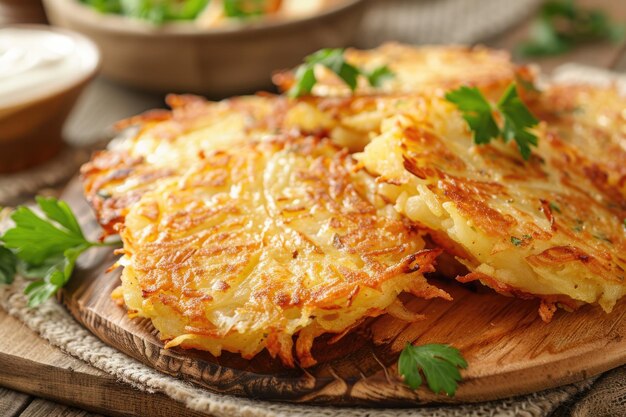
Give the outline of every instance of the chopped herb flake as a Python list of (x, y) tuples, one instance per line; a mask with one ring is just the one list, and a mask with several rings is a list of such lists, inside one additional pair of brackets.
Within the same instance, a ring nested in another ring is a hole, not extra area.
[(612, 242), (609, 238), (602, 234), (592, 234), (593, 237), (599, 240), (606, 241), (604, 242), (612, 243)]
[(577, 232), (581, 232), (583, 229), (584, 222), (582, 220), (578, 219), (576, 219), (576, 225), (571, 229)]
[(560, 208), (556, 203), (551, 201), (549, 204), (549, 206), (552, 211), (556, 211), (557, 213), (561, 213), (561, 209)]

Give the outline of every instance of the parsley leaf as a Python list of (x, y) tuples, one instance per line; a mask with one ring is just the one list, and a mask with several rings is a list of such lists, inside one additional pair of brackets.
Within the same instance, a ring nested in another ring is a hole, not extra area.
[(294, 97), (298, 97), (310, 94), (313, 87), (317, 81), (314, 72), (314, 68), (311, 66), (307, 66), (303, 65), (298, 68), (296, 72), (296, 78), (298, 81), (294, 85), (289, 91), (289, 96)]
[(512, 235), (510, 239), (512, 244), (516, 246), (520, 246), (523, 242), (522, 240)]
[[(511, 140), (515, 141), (524, 160), (528, 160), (531, 155), (531, 146), (538, 146), (538, 137), (528, 130), (539, 123), (519, 97), (516, 83), (512, 83), (507, 88), (494, 108), (477, 88), (464, 86), (449, 92), (445, 96), (446, 100), (454, 104), (461, 112), (472, 132), (474, 143), (479, 144), (489, 144), (494, 138), (501, 137), (505, 143)], [(504, 126), (499, 127), (493, 114), (495, 110), (499, 113), (504, 121)]]
[(497, 106), (504, 118), (505, 122), (502, 133), (505, 143), (514, 138), (523, 157), (526, 161), (530, 158), (531, 152), (530, 146), (538, 146), (538, 138), (527, 130), (540, 123), (532, 114), (524, 104), (519, 97), (515, 83), (512, 83), (507, 89), (499, 101)]
[(14, 254), (8, 249), (0, 245), (0, 284), (12, 284), (16, 271), (17, 265), (17, 260)]
[(312, 54), (305, 58), (305, 62), (310, 66), (320, 64), (328, 68), (336, 74), (353, 90), (357, 87), (357, 78), (360, 72), (357, 68), (345, 61), (344, 54), (344, 49), (332, 49), (326, 48)]
[(556, 213), (561, 213), (561, 210), (558, 204), (552, 201), (550, 201), (549, 204), (549, 208), (553, 211), (558, 212)]
[(36, 201), (46, 216), (51, 220), (55, 221), (68, 230), (78, 236), (85, 239), (79, 224), (67, 203), (51, 198), (36, 197)]
[(544, 3), (538, 16), (531, 26), (528, 40), (518, 46), (518, 52), (525, 56), (545, 56), (562, 54), (581, 44), (596, 41), (612, 41), (617, 42), (623, 40), (625, 27), (614, 23), (603, 11), (596, 9), (589, 9), (578, 6), (574, 0), (552, 0)]
[(364, 73), (366, 76), (370, 85), (377, 88), (382, 86), (383, 82), (388, 79), (394, 78), (394, 74), (387, 65), (382, 65), (369, 72)]
[(95, 246), (108, 246), (115, 243), (90, 242), (86, 239), (76, 218), (66, 203), (53, 198), (37, 197), (36, 201), (45, 218), (40, 217), (27, 207), (18, 207), (11, 216), (15, 226), (6, 231), (0, 238), (4, 245), (0, 250), (0, 274), (9, 276), (1, 281), (9, 284), (17, 271), (26, 278), (36, 279), (26, 287), (25, 292), (29, 297), (29, 306), (35, 307), (52, 296), (69, 281), (79, 256), (88, 249)]
[(473, 132), (475, 144), (487, 144), (494, 138), (499, 137), (500, 131), (493, 117), (491, 106), (479, 90), (475, 87), (462, 86), (458, 89), (447, 93), (445, 99), (456, 105)]
[(398, 362), (398, 368), (399, 372), (404, 378), (405, 383), (413, 389), (417, 389), (423, 382), (422, 376), (425, 377), (427, 383), (430, 389), (437, 394), (443, 391), (449, 396), (454, 396), (457, 389), (458, 382), (462, 379), (458, 368), (467, 368), (468, 364), (462, 356), (458, 349), (448, 345), (438, 344), (429, 344), (421, 346), (414, 346), (408, 343), (400, 354)]
[(19, 259), (35, 266), (40, 265), (47, 259), (63, 254), (67, 249), (88, 243), (81, 233), (76, 233), (74, 227), (75, 218), (72, 220), (65, 217), (69, 209), (65, 203), (59, 202), (54, 199), (37, 198), (37, 203), (45, 214), (53, 214), (47, 221), (38, 216), (29, 208), (21, 206), (10, 216), (16, 226), (6, 231), (2, 237), (5, 247), (13, 250)]
[(288, 92), (289, 97), (298, 97), (310, 94), (317, 81), (314, 71), (315, 65), (322, 65), (330, 70), (343, 80), (348, 87), (353, 91), (356, 89), (359, 76), (364, 76), (372, 87), (380, 87), (385, 80), (394, 76), (393, 73), (386, 65), (376, 68), (369, 72), (360, 69), (346, 62), (344, 54), (345, 50), (341, 48), (335, 49), (327, 48), (318, 51), (304, 58), (304, 64), (300, 65), (296, 71), (294, 84)]

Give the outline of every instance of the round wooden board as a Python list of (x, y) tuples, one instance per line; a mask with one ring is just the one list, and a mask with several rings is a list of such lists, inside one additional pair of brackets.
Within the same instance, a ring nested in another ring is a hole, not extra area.
[[(323, 339), (317, 342), (312, 352), (320, 364), (310, 369), (286, 369), (264, 352), (249, 361), (228, 352), (218, 358), (204, 352), (174, 349), (166, 350), (148, 319), (129, 319), (125, 310), (111, 301), (110, 292), (119, 285), (119, 271), (105, 273), (115, 260), (110, 250), (101, 249), (82, 259), (73, 279), (61, 295), (62, 301), (76, 319), (107, 344), (164, 373), (193, 382), (215, 392), (269, 400), (339, 405), (398, 406), (440, 402), (478, 402), (533, 392), (578, 381), (626, 363), (626, 302), (619, 303), (611, 314), (606, 314), (598, 307), (586, 306), (574, 313), (558, 311), (550, 324), (542, 323), (537, 314), (538, 303), (499, 296), (486, 289), (465, 287), (452, 282), (437, 282), (454, 297), (454, 301), (407, 299), (409, 308), (427, 316), (423, 321), (409, 323), (387, 316), (375, 319), (333, 344)], [(397, 375), (396, 361), (399, 353), (407, 342), (425, 343), (450, 343), (461, 350), (470, 365), (454, 398), (433, 394), (424, 388), (414, 392), (403, 385)], [(88, 232), (97, 233), (97, 226), (83, 197), (78, 182), (74, 181), (68, 188), (63, 198), (70, 203)]]

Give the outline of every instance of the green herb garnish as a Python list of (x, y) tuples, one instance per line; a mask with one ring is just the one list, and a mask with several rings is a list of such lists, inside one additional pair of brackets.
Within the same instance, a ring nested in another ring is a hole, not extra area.
[(398, 362), (398, 368), (399, 374), (403, 376), (406, 384), (412, 389), (416, 389), (422, 385), (423, 377), (425, 378), (429, 388), (435, 393), (445, 392), (449, 396), (454, 396), (457, 389), (458, 383), (462, 379), (458, 368), (467, 368), (468, 364), (462, 356), (459, 350), (449, 345), (437, 344), (429, 344), (421, 346), (414, 346), (408, 343), (400, 354)]
[(584, 222), (582, 220), (578, 219), (575, 219), (576, 225), (571, 229), (577, 232), (581, 232), (583, 229)]
[[(461, 112), (473, 133), (473, 139), (475, 144), (488, 144), (494, 139), (500, 137), (505, 143), (513, 139), (517, 145), (524, 160), (528, 160), (531, 155), (531, 146), (538, 146), (538, 137), (528, 130), (537, 125), (539, 121), (535, 118), (522, 101), (517, 93), (516, 84), (512, 83), (506, 90), (494, 108), (477, 88), (464, 86), (449, 92), (445, 96), (448, 101), (454, 104)], [(494, 111), (498, 111), (504, 121), (502, 128), (498, 125), (493, 115)]]
[(356, 89), (359, 75), (365, 77), (370, 85), (374, 87), (380, 87), (383, 81), (393, 76), (392, 71), (385, 65), (376, 68), (369, 72), (358, 68), (346, 62), (344, 54), (345, 50), (341, 48), (336, 49), (323, 49), (305, 57), (304, 64), (300, 65), (296, 71), (294, 84), (287, 94), (292, 97), (298, 97), (310, 94), (317, 81), (314, 70), (316, 65), (321, 65), (327, 68), (333, 72), (344, 81), (347, 86), (353, 91)]
[(606, 236), (603, 234), (597, 234), (595, 233), (591, 235), (596, 239), (604, 241), (610, 243), (612, 243), (611, 239)]
[(575, 0), (554, 0), (544, 3), (538, 16), (532, 24), (529, 39), (518, 46), (518, 52), (525, 56), (543, 56), (563, 54), (580, 44), (596, 41), (610, 41), (617, 42), (623, 39), (625, 31), (624, 25), (616, 24), (601, 10), (584, 8), (576, 4)]
[(0, 245), (0, 284), (10, 284), (13, 282), (16, 272), (17, 264), (17, 260), (14, 254), (9, 250)]
[(36, 202), (46, 218), (40, 217), (27, 207), (21, 205), (10, 215), (15, 225), (4, 233), (0, 238), (4, 245), (0, 249), (0, 273), (3, 277), (2, 282), (10, 284), (17, 270), (23, 276), (34, 280), (25, 290), (31, 307), (37, 306), (52, 296), (68, 282), (74, 269), (76, 261), (81, 254), (91, 247), (117, 245), (118, 242), (107, 243), (87, 241), (76, 218), (67, 204), (54, 198), (37, 197)]
[(373, 71), (367, 72), (362, 71), (362, 74), (366, 76), (368, 81), (370, 85), (377, 88), (382, 86), (383, 82), (387, 79), (394, 78), (394, 73), (390, 70), (388, 66), (384, 65), (374, 69)]
[(500, 135), (500, 130), (492, 114), (493, 110), (491, 105), (477, 88), (471, 87), (463, 86), (446, 94), (446, 99), (456, 105), (458, 109), (462, 112), (463, 116), (473, 133), (474, 137), (475, 144), (488, 144), (494, 138)]
[(223, 0), (224, 12), (227, 17), (243, 19), (251, 17), (262, 16), (265, 12), (265, 0)]
[(556, 203), (551, 201), (550, 203), (549, 201), (549, 206), (552, 211), (556, 211), (557, 213), (561, 213), (561, 209), (560, 208)]
[[(195, 20), (206, 7), (210, 0), (79, 0), (83, 3), (102, 13), (113, 14), (117, 14), (138, 19), (146, 20), (155, 24), (160, 24), (167, 21), (186, 20)], [(226, 10), (226, 2), (223, 4)]]
[(510, 240), (512, 244), (516, 246), (519, 246), (523, 243), (522, 239), (520, 239), (514, 236), (511, 236)]

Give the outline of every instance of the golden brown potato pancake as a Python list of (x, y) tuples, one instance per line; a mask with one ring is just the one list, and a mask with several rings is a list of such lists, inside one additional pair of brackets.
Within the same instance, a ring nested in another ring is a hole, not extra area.
[[(430, 230), (435, 241), (453, 253), (472, 273), (459, 279), (464, 282), (478, 280), (502, 293), (524, 297), (536, 296), (542, 299), (541, 316), (548, 321), (558, 303), (574, 309), (579, 303), (598, 303), (608, 312), (625, 292), (626, 230), (621, 208), (605, 196), (604, 185), (596, 183), (593, 173), (581, 168), (594, 165), (574, 132), (568, 143), (553, 132), (554, 126), (544, 123), (537, 127), (539, 146), (528, 162), (522, 159), (515, 145), (498, 142), (482, 146), (474, 145), (469, 127), (452, 104), (437, 96), (415, 98), (409, 111), (385, 121), (382, 134), (373, 140), (357, 158), (370, 173), (378, 175), (379, 193), (394, 203), (398, 211)], [(563, 120), (565, 126), (572, 122)]]
[[(130, 205), (138, 201), (142, 194), (154, 188), (162, 179), (178, 175), (189, 167), (203, 153), (253, 138), (260, 138), (276, 128), (272, 127), (274, 107), (262, 97), (241, 97), (216, 103), (194, 96), (180, 96), (170, 95), (167, 100), (173, 111), (157, 110), (122, 122), (120, 128), (132, 126), (123, 136), (112, 143), (107, 150), (95, 153), (90, 161), (81, 168), (85, 196), (95, 210), (99, 222), (108, 234), (112, 234), (123, 219)], [(255, 122), (261, 120), (268, 124), (261, 126)]]
[(197, 165), (179, 178), (162, 183), (131, 206), (121, 232), (124, 245), (122, 290), (125, 302), (132, 314), (150, 318), (168, 347), (177, 346), (207, 350), (218, 357), (223, 350), (240, 353), (249, 359), (265, 348), (289, 367), (294, 365), (292, 336), (298, 334), (295, 350), (300, 366), (310, 366), (316, 363), (310, 351), (314, 338), (324, 333), (333, 333), (340, 337), (365, 319), (389, 312), (405, 319), (414, 320), (420, 317), (404, 309), (397, 296), (404, 291), (422, 298), (442, 297), (448, 299), (447, 293), (428, 284), (422, 274), (431, 271), (439, 250), (426, 250), (419, 232), (385, 205), (370, 202), (371, 177), (362, 172), (353, 175), (351, 157), (328, 142), (312, 138), (283, 139), (238, 145), (203, 155)]
[(540, 96), (536, 112), (542, 119), (546, 120), (549, 134), (563, 143), (564, 152), (568, 153), (571, 160), (570, 169), (576, 169), (578, 176), (585, 179), (578, 186), (583, 188), (592, 189), (597, 200), (616, 211), (618, 217), (626, 218), (626, 98), (622, 96), (613, 88), (594, 87), (589, 85), (557, 84), (548, 87)]
[[(381, 86), (375, 88), (367, 84), (365, 79), (360, 80), (356, 91), (357, 95), (406, 94), (421, 92), (444, 91), (464, 85), (475, 86), (479, 88), (489, 97), (496, 99), (510, 83), (520, 77), (530, 81), (535, 77), (531, 68), (516, 65), (511, 60), (508, 52), (501, 50), (495, 50), (480, 46), (471, 47), (463, 46), (422, 46), (418, 47), (394, 43), (388, 43), (370, 50), (347, 49), (345, 53), (346, 61), (364, 71), (371, 71), (386, 64), (395, 76), (384, 81)], [(313, 87), (313, 95), (325, 97), (344, 97), (352, 95), (350, 89), (335, 74), (321, 66), (316, 69), (317, 84)], [(283, 91), (289, 90), (294, 83), (295, 71), (284, 71), (273, 75), (274, 83)]]

